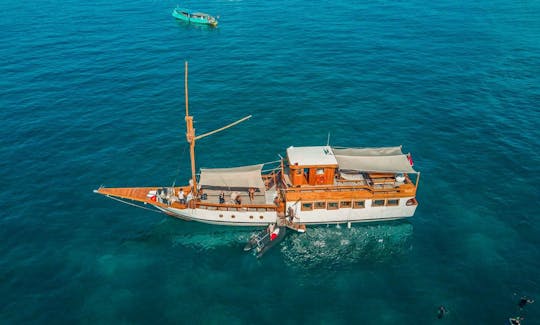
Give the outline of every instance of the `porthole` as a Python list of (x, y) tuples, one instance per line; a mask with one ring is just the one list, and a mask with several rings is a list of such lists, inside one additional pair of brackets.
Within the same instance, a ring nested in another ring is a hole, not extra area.
[(251, 215), (248, 217), (251, 219), (253, 219), (253, 216)]
[(264, 215), (263, 217), (262, 215), (258, 218), (263, 219), (264, 219)]
[(222, 218), (223, 218), (223, 214), (219, 214), (219, 217)]
[(231, 218), (234, 219), (235, 217), (235, 215), (231, 215)]

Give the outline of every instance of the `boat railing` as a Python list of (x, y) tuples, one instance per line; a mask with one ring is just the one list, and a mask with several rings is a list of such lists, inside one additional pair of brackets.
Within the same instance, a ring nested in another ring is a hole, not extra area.
[(258, 212), (275, 211), (277, 207), (274, 205), (256, 205), (252, 204), (248, 205), (224, 204), (214, 203), (198, 202), (197, 207), (198, 208), (206, 209), (211, 210), (234, 211), (241, 211)]
[[(395, 186), (395, 182), (382, 181), (384, 182), (375, 182), (371, 185), (345, 185), (341, 184), (337, 186), (333, 185), (329, 186), (315, 186), (303, 185), (299, 187), (287, 187), (286, 191), (290, 193), (310, 191), (313, 192), (340, 192), (361, 191), (365, 191), (370, 193), (368, 194), (394, 193), (396, 194), (398, 193), (405, 192), (410, 193), (410, 190), (405, 191), (399, 186)], [(401, 185), (415, 185), (408, 179)]]

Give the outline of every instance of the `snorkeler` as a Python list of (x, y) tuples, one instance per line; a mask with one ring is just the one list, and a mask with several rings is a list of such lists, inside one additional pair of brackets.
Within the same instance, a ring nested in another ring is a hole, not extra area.
[(519, 308), (522, 309), (528, 304), (530, 304), (534, 303), (534, 300), (530, 299), (526, 297), (521, 297), (521, 298), (518, 303)]
[(513, 318), (509, 318), (509, 321), (511, 325), (519, 325), (521, 324), (521, 320), (525, 319), (522, 317), (516, 316), (518, 317)]
[(448, 312), (445, 308), (445, 307), (441, 305), (442, 306), (439, 306), (437, 317), (438, 319), (442, 319), (447, 312)]

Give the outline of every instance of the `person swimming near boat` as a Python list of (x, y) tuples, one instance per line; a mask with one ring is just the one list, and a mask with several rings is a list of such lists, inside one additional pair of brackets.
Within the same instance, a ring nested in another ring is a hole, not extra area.
[(446, 308), (445, 307), (441, 305), (440, 307), (439, 305), (437, 316), (438, 319), (442, 319), (447, 312), (448, 312)]
[(530, 304), (534, 303), (534, 300), (530, 299), (526, 297), (521, 297), (518, 303), (519, 308), (522, 309), (528, 304)]
[(511, 318), (509, 318), (509, 320), (510, 324), (515, 325), (520, 325), (522, 320), (525, 318), (518, 316), (517, 317)]

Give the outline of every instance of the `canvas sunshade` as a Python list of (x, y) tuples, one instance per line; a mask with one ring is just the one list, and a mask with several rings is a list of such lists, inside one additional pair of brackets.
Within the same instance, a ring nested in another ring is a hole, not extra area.
[(221, 187), (227, 187), (236, 188), (240, 187), (245, 188), (256, 188), (264, 193), (265, 187), (261, 174), (263, 164), (255, 165), (230, 168), (214, 168), (210, 169), (206, 168), (201, 168), (199, 184), (202, 186)]
[(334, 155), (337, 161), (340, 169), (345, 169), (362, 171), (379, 172), (408, 173), (417, 173), (412, 167), (406, 155), (401, 152), (401, 147), (385, 147), (383, 148), (344, 148), (346, 149), (333, 148)]

